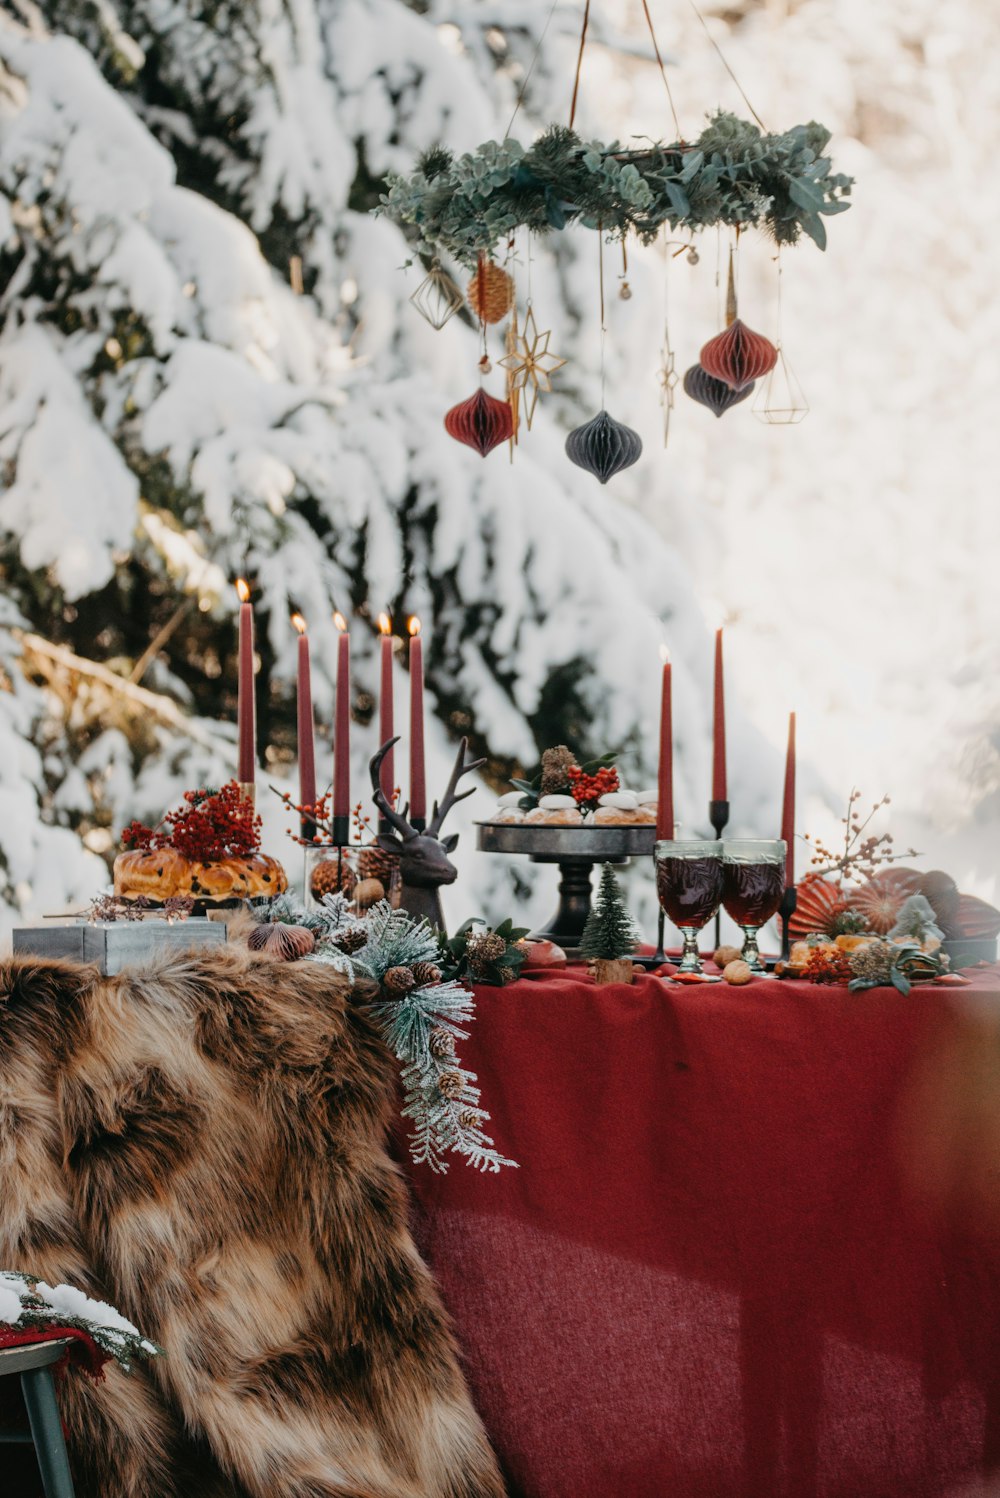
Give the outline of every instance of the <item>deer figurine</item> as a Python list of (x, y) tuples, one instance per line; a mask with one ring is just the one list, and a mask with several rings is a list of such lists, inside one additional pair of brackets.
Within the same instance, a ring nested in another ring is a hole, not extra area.
[(474, 786), (458, 794), (457, 787), (461, 778), (481, 767), (486, 759), (467, 761), (468, 740), (463, 737), (445, 794), (440, 803), (435, 802), (430, 822), (425, 831), (416, 829), (403, 814), (393, 808), (382, 789), (380, 777), (383, 760), (398, 740), (394, 738), (384, 744), (369, 762), (374, 802), (384, 824), (393, 829), (392, 833), (380, 832), (377, 841), (380, 848), (398, 857), (402, 882), (401, 905), (414, 917), (423, 918), (443, 932), (444, 924), (439, 892), (440, 886), (454, 883), (458, 873), (450, 858), (459, 840), (457, 833), (442, 839), (439, 834), (446, 816), (453, 805), (473, 794)]

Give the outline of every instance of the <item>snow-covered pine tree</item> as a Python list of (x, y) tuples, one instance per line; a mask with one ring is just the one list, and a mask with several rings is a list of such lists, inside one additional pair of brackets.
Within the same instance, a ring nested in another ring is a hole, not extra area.
[[(422, 271), (399, 272), (408, 248), (394, 225), (369, 217), (384, 173), (440, 139), (458, 149), (503, 130), (546, 19), (534, 6), (452, 11), (394, 0), (305, 0), (281, 9), (249, 0), (206, 8), (173, 0), (11, 3), (0, 8), (0, 522), (7, 615), (0, 645), (12, 688), (0, 706), (13, 749), (0, 766), (0, 783), (19, 811), (1, 830), (7, 910), (80, 899), (95, 878), (78, 842), (105, 856), (127, 816), (154, 816), (188, 784), (221, 779), (233, 764), (234, 575), (247, 572), (258, 590), (259, 716), (268, 769), (280, 774), (293, 758), (293, 607), (311, 622), (317, 713), (330, 721), (334, 607), (350, 616), (355, 644), (357, 722), (373, 711), (375, 615), (427, 618), (432, 772), (448, 763), (448, 738), (461, 730), (488, 755), (492, 783), (536, 763), (540, 749), (563, 739), (582, 755), (623, 748), (639, 779), (649, 775), (655, 741), (657, 645), (668, 634), (675, 663), (678, 796), (698, 821), (705, 736), (706, 640), (683, 568), (647, 523), (563, 462), (560, 430), (596, 409), (596, 271), (587, 246), (563, 245), (533, 266), (535, 299), (576, 361), (551, 414), (510, 467), (501, 453), (485, 464), (443, 434), (441, 413), (475, 384), (475, 330), (455, 323), (437, 336), (405, 304)], [(525, 132), (570, 44), (560, 16), (526, 97)], [(464, 891), (492, 915), (506, 913), (511, 885), (489, 897), (495, 861), (466, 857)], [(752, 751), (737, 772), (748, 818), (769, 792)], [(650, 319), (623, 329), (616, 360), (647, 359)], [(354, 734), (358, 787), (372, 736)]]

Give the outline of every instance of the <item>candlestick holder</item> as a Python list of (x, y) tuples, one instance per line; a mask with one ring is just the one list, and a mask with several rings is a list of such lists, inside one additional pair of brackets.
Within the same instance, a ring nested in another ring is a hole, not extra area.
[(790, 955), (790, 927), (791, 919), (797, 907), (797, 889), (795, 885), (787, 885), (785, 889), (779, 909), (782, 931), (782, 960), (788, 962)]
[(346, 813), (338, 813), (332, 817), (332, 846), (341, 847), (346, 847), (350, 845), (350, 816)]
[(650, 971), (654, 971), (660, 966), (667, 961), (664, 944), (665, 934), (665, 914), (661, 907), (658, 913), (657, 934), (657, 943), (655, 952), (650, 955), (633, 954), (632, 961)]
[[(714, 831), (716, 840), (721, 840), (723, 832), (729, 821), (730, 805), (728, 799), (724, 800), (711, 799), (709, 803), (709, 819)], [(715, 914), (714, 929), (715, 951), (721, 944), (721, 909)]]
[(256, 807), (257, 793), (256, 782), (243, 782), (238, 782), (240, 792), (243, 798), (249, 802), (252, 806)]

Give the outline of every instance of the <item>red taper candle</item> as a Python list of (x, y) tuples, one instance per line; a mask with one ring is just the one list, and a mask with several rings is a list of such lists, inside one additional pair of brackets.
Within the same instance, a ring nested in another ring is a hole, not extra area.
[[(292, 617), (292, 624), (298, 632), (297, 685), (297, 743), (299, 767), (299, 798), (301, 806), (316, 806), (315, 738), (311, 686), (310, 650), (306, 622), (301, 614), (295, 613)], [(303, 816), (303, 824), (312, 819)]]
[(674, 836), (674, 821), (672, 755), (672, 670), (669, 657), (664, 646), (663, 650), (664, 660), (662, 678), (658, 782), (657, 839), (673, 840)]
[[(391, 622), (387, 613), (381, 613), (378, 620), (381, 637), (379, 720), (380, 746), (394, 737), (393, 677), (393, 641), (391, 631)], [(380, 784), (383, 794), (391, 804), (395, 787), (394, 750), (390, 750), (383, 760), (380, 775)]]
[(350, 818), (350, 729), (351, 707), (350, 656), (350, 641), (345, 618), (337, 612), (333, 618), (339, 632), (335, 706), (333, 799), (332, 810), (334, 817)]
[(409, 813), (411, 822), (415, 820), (425, 821), (427, 812), (424, 731), (424, 674), (420, 620), (414, 617), (409, 620), (410, 645), (409, 655), (410, 697), (410, 800)]
[(728, 801), (727, 784), (723, 650), (723, 629), (716, 630), (715, 645), (713, 758), (712, 789), (712, 801)]
[(255, 781), (256, 758), (256, 727), (254, 685), (254, 624), (249, 585), (241, 578), (235, 583), (240, 600), (238, 666), (238, 759), (237, 780), (242, 784), (251, 784)]
[(796, 716), (793, 711), (789, 716), (789, 724), (784, 785), (781, 837), (787, 843), (785, 883), (787, 888), (795, 884), (794, 862), (795, 809), (796, 787)]

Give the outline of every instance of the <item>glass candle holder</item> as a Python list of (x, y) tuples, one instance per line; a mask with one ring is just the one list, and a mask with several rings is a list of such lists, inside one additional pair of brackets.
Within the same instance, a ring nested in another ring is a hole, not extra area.
[(352, 914), (362, 916), (378, 902), (387, 899), (394, 909), (399, 907), (401, 886), (398, 858), (374, 845), (311, 845), (305, 849), (304, 892), (307, 911), (315, 909), (326, 895), (345, 894)]
[(743, 957), (754, 974), (761, 975), (767, 971), (759, 952), (757, 940), (758, 930), (778, 912), (784, 894), (786, 843), (782, 840), (731, 840), (723, 843), (724, 894), (723, 905), (730, 917), (742, 928), (744, 934)]
[(662, 841), (655, 845), (655, 856), (658, 898), (667, 916), (681, 932), (683, 939), (683, 953), (679, 971), (685, 973), (699, 973), (703, 971), (698, 949), (698, 934), (715, 914), (721, 901), (723, 890), (722, 843), (718, 841)]

